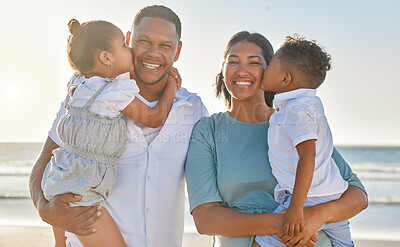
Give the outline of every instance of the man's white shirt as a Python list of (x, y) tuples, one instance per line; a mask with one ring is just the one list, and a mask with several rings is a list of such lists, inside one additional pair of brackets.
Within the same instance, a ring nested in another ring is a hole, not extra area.
[[(189, 92), (182, 87), (176, 94), (172, 108), (164, 125), (159, 128), (151, 128), (139, 125), (134, 121), (126, 117), (128, 138), (125, 151), (118, 161), (117, 181), (106, 202), (106, 207), (119, 227), (127, 246), (145, 246), (149, 247), (164, 246), (173, 247), (182, 245), (184, 214), (184, 164), (192, 130), (197, 121), (202, 117), (208, 115), (206, 108), (197, 95)], [(63, 103), (49, 133), (50, 138), (60, 146), (63, 146), (56, 133), (56, 127), (60, 118), (65, 112)], [(67, 243), (74, 247), (82, 246), (74, 234), (66, 232)], [(149, 102), (139, 95), (136, 96), (152, 108), (157, 102)]]

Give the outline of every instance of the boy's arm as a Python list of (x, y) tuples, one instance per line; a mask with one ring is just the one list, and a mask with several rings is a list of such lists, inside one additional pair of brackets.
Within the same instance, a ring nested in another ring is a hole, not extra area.
[(148, 106), (136, 97), (126, 108), (122, 110), (124, 114), (133, 120), (138, 122), (146, 126), (154, 128), (161, 126), (165, 121), (171, 109), (175, 95), (176, 91), (180, 88), (180, 80), (178, 75), (172, 73), (172, 69), (168, 76), (168, 80), (164, 91), (158, 103), (152, 108)]
[(284, 227), (285, 232), (290, 236), (295, 236), (299, 234), (302, 230), (303, 226), (303, 207), (311, 184), (313, 176), (315, 163), (315, 157), (316, 153), (315, 148), (315, 139), (307, 140), (297, 145), (296, 147), (299, 157), (298, 166), (297, 164), (295, 183), (291, 199), (290, 205), (285, 216), (286, 221)]
[(51, 202), (47, 201), (43, 195), (43, 192), (41, 188), (41, 182), (43, 173), (47, 164), (51, 160), (53, 150), (59, 147), (50, 137), (48, 137), (32, 169), (29, 179), (29, 187), (30, 195), (34, 205), (43, 221), (52, 225), (57, 228), (63, 229), (81, 235), (86, 235), (92, 233), (95, 228), (90, 227), (98, 218), (97, 211), (98, 211), (96, 206), (88, 207), (69, 207), (68, 203), (78, 201), (80, 200), (80, 196), (75, 197), (73, 194), (65, 194), (56, 196)]

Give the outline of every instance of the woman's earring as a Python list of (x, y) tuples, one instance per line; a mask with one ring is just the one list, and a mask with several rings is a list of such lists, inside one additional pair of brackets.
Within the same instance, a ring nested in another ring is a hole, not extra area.
[(111, 62), (109, 65), (108, 63), (108, 68), (113, 68), (113, 64)]

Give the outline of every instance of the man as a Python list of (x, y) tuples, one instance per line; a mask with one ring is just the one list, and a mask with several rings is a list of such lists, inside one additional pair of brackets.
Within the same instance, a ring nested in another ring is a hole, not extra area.
[[(118, 161), (118, 172), (116, 184), (106, 203), (106, 207), (119, 227), (127, 246), (182, 246), (184, 208), (184, 188), (183, 169), (190, 136), (195, 123), (203, 116), (208, 114), (199, 97), (181, 88), (176, 94), (172, 108), (166, 121), (162, 127), (156, 128), (150, 128), (142, 126), (127, 118), (128, 139), (126, 151)], [(132, 29), (132, 38), (131, 45), (133, 49), (134, 71), (132, 75), (140, 89), (141, 100), (150, 106), (153, 107), (161, 96), (167, 81), (167, 76), (173, 64), (179, 57), (182, 44), (180, 40), (181, 32), (181, 25), (178, 16), (171, 10), (163, 6), (150, 6), (141, 10), (135, 17)], [(40, 185), (43, 172), (52, 155), (51, 151), (62, 144), (58, 138), (55, 129), (59, 118), (65, 113), (62, 106), (32, 171), (29, 184), (32, 200), (43, 220), (57, 228), (66, 230), (67, 246), (82, 246), (74, 234), (87, 235), (97, 230), (92, 225), (101, 214), (101, 208), (96, 206), (70, 208), (67, 203), (80, 200), (80, 196), (69, 194), (60, 195), (50, 202), (44, 198)], [(128, 32), (127, 43), (131, 36)]]

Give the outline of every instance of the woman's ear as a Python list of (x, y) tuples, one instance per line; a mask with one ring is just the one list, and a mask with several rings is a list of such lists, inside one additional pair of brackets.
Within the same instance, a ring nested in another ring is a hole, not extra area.
[(285, 87), (289, 85), (290, 85), (290, 84), (292, 80), (292, 76), (290, 72), (285, 72), (284, 77), (283, 76), (281, 83), (283, 84), (281, 85)]
[(99, 54), (99, 59), (103, 65), (104, 65), (108, 67), (112, 67), (113, 65), (113, 59), (112, 54), (106, 51), (101, 51)]

